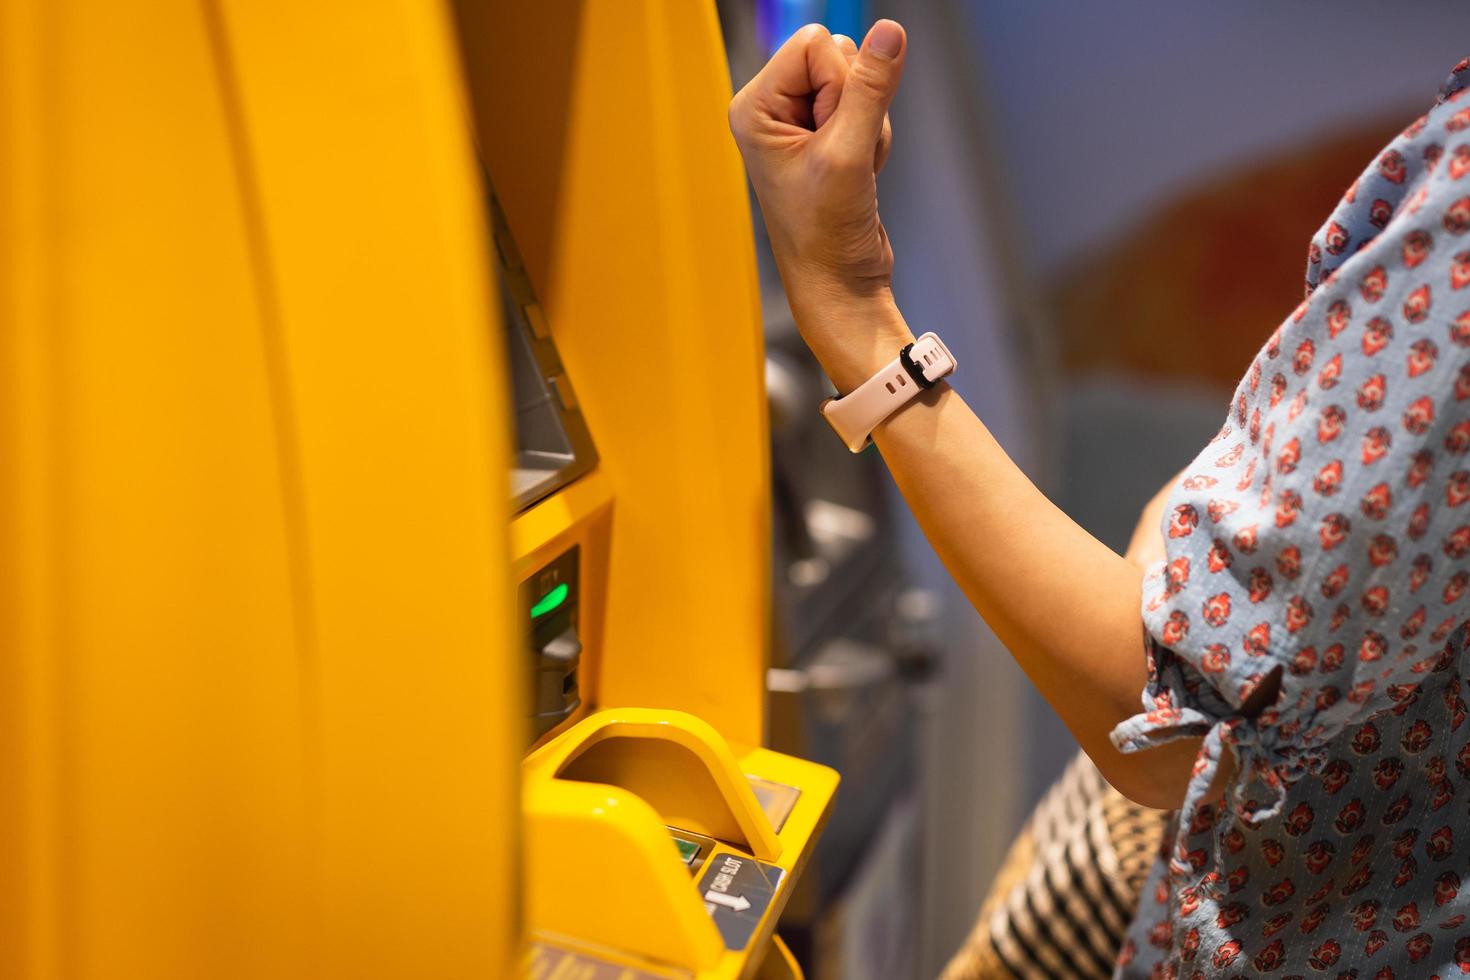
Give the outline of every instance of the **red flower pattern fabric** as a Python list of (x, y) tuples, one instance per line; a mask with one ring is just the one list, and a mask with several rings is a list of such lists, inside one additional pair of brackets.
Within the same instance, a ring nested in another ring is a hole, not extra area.
[[(1399, 135), (1357, 180), (1309, 246), (1305, 299), (1268, 340), (1236, 390), (1225, 424), (1175, 486), (1162, 524), (1167, 556), (1145, 579), (1143, 616), (1149, 680), (1140, 714), (1118, 726), (1112, 737), (1122, 751), (1139, 751), (1184, 736), (1204, 739), (1185, 800), (1153, 871), (1117, 963), (1117, 977), (1174, 979), (1245, 976), (1395, 978), (1470, 976), (1470, 789), (1470, 734), (1462, 673), (1470, 576), (1470, 99), (1464, 86), (1470, 64), (1459, 64), (1434, 108)], [(1248, 718), (1242, 706), (1274, 674), (1280, 681), (1275, 702)], [(1223, 797), (1207, 798), (1224, 752), (1232, 753), (1235, 773)]]

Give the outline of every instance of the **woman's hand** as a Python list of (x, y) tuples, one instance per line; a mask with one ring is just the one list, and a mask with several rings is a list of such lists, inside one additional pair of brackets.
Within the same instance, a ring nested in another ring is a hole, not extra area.
[(859, 51), (847, 37), (835, 37), (816, 24), (796, 33), (731, 101), (730, 124), (758, 197), (772, 245), (799, 330), (840, 390), (846, 391), (865, 379), (913, 338), (894, 305), (890, 289), (893, 255), (877, 209), (876, 176), (886, 159), (890, 136), (887, 110), (899, 83), (906, 39), (900, 25), (886, 20), (876, 23)]

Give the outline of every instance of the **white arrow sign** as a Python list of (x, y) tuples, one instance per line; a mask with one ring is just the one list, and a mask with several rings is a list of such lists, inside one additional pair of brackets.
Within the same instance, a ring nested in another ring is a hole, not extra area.
[(706, 892), (705, 899), (710, 902), (721, 905), (737, 912), (744, 911), (751, 907), (751, 903), (744, 896), (733, 896), (712, 889)]

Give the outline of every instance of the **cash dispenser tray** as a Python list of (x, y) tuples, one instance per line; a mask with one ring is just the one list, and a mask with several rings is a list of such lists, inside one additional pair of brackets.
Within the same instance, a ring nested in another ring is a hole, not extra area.
[(704, 979), (798, 976), (774, 933), (775, 925), (825, 823), (839, 778), (832, 769), (766, 749), (729, 744), (712, 726), (689, 714), (661, 709), (619, 708), (596, 711), (536, 750), (523, 761), (526, 910), (536, 976), (563, 957), (622, 966), (634, 976)]

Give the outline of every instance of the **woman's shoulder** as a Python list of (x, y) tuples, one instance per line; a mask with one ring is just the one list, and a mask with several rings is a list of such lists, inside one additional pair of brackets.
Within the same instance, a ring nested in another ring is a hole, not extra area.
[(1436, 245), (1456, 242), (1470, 230), (1470, 202), (1461, 201), (1470, 191), (1470, 133), (1470, 101), (1466, 87), (1470, 81), (1470, 58), (1454, 67), (1434, 106), (1407, 126), (1365, 167), (1312, 239), (1308, 252), (1305, 306), (1319, 286), (1332, 285), (1349, 264), (1366, 265), (1357, 258), (1367, 249), (1380, 253), (1382, 281), (1368, 280), (1365, 301), (1381, 289), (1386, 292), (1395, 265), (1409, 271), (1429, 262), (1444, 262), (1450, 257)]

